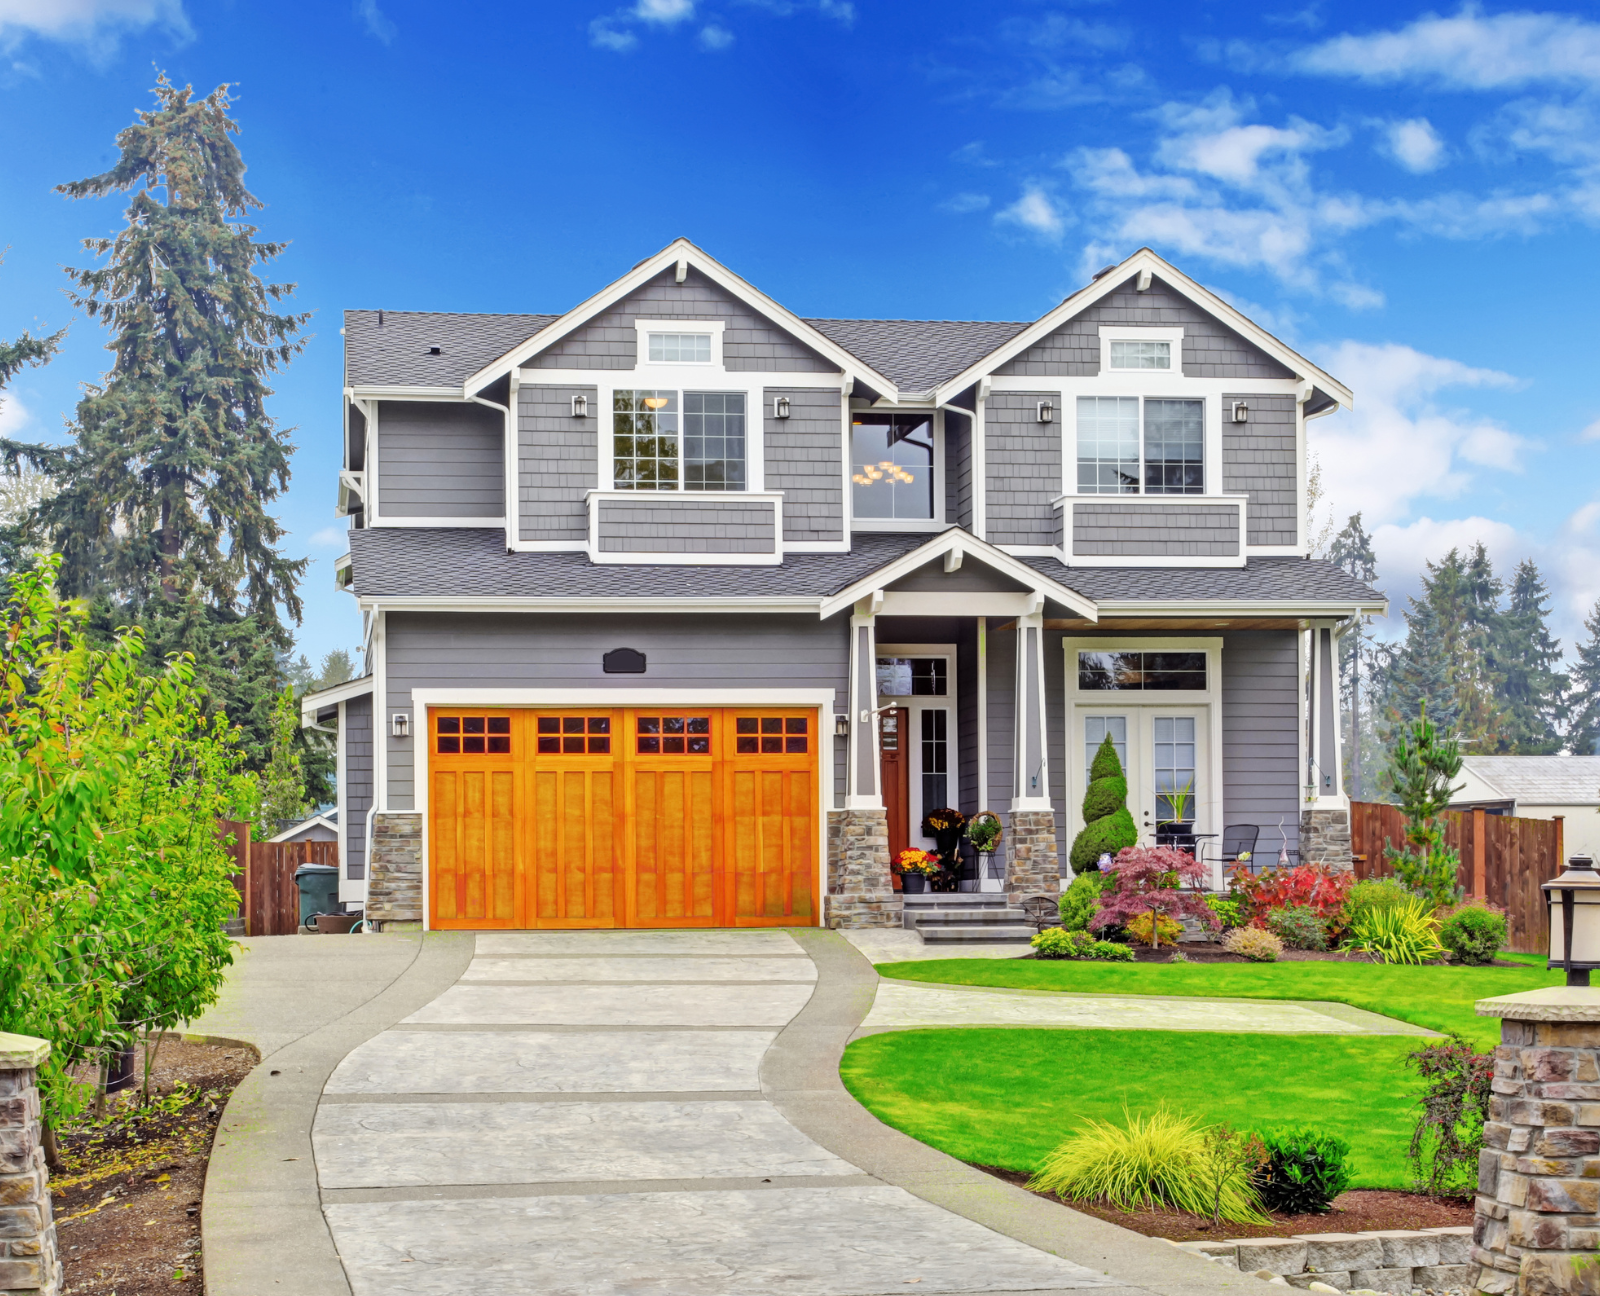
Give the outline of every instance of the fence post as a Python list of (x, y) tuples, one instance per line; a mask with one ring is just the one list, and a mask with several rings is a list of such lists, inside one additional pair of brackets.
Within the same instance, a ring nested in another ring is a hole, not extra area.
[(1483, 808), (1479, 807), (1472, 810), (1472, 898), (1481, 901), (1486, 900), (1485, 843), (1486, 823), (1486, 814)]
[(1566, 862), (1564, 848), (1564, 816), (1556, 814), (1553, 818), (1555, 825), (1555, 855), (1553, 877), (1557, 876), (1562, 872)]

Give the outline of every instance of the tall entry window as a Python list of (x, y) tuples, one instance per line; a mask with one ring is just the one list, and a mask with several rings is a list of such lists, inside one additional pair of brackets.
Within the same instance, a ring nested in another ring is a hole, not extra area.
[(1152, 720), (1152, 744), (1155, 786), (1156, 822), (1192, 823), (1195, 818), (1196, 792), (1196, 720), (1187, 716), (1154, 716)]
[(1125, 397), (1079, 397), (1077, 403), (1078, 489), (1079, 494), (1203, 494), (1205, 489), (1203, 400)]
[(851, 468), (853, 517), (860, 519), (928, 520), (934, 518), (934, 437), (932, 415), (878, 414), (861, 411), (852, 415)]
[(618, 489), (661, 490), (745, 490), (746, 398), (744, 394), (663, 390), (616, 390), (613, 395), (613, 440), (614, 486)]
[(941, 708), (922, 710), (921, 715), (921, 765), (923, 813), (949, 805), (948, 780), (948, 710)]

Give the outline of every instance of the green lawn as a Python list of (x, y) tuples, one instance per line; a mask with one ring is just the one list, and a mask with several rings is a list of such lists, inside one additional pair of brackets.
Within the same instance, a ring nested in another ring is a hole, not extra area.
[[(854, 1096), (888, 1124), (964, 1160), (1027, 1171), (1087, 1117), (1120, 1122), (1124, 1110), (1148, 1112), (1160, 1103), (1253, 1130), (1300, 1123), (1337, 1133), (1351, 1144), (1356, 1187), (1408, 1187), (1404, 1156), (1413, 1118), (1416, 1080), (1403, 1059), (1424, 1040), (1405, 1037), (1054, 1029), (968, 1028), (886, 1032), (849, 1045), (840, 1072)], [(884, 977), (928, 982), (1115, 994), (1325, 1000), (1349, 1004), (1437, 1030), (1455, 1030), (1485, 1050), (1498, 1042), (1499, 1021), (1474, 1015), (1474, 1000), (1560, 983), (1560, 976), (1538, 968), (1405, 967), (1331, 962), (1260, 964), (1101, 964), (1066, 961), (949, 959), (879, 965)]]

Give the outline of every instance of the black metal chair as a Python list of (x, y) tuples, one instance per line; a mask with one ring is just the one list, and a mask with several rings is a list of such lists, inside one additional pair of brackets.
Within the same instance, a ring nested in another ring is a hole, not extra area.
[(1255, 855), (1260, 832), (1259, 826), (1252, 824), (1239, 824), (1225, 826), (1217, 847), (1216, 861), (1220, 864), (1225, 875), (1229, 865), (1238, 864), (1242, 855), (1249, 856), (1244, 865), (1253, 873), (1265, 866)]

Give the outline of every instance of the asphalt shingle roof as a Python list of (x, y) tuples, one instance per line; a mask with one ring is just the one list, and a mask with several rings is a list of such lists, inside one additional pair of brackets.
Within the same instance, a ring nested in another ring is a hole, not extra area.
[[(552, 315), (353, 310), (345, 312), (346, 382), (353, 385), (458, 386), (474, 373), (520, 344), (557, 317)], [(440, 347), (439, 356), (429, 354), (430, 347)]]
[[(506, 552), (502, 532), (493, 529), (374, 528), (350, 532), (355, 593), (370, 597), (587, 597), (648, 598), (757, 597), (821, 598), (831, 596), (929, 540), (927, 534), (857, 534), (850, 553), (792, 554), (776, 566), (596, 565), (580, 552), (546, 553)], [(1097, 601), (1126, 599), (1303, 600), (1324, 601), (1370, 599), (1374, 592), (1325, 561), (1269, 557), (1250, 560), (1244, 568), (1068, 568), (1050, 558), (1023, 559), (1046, 576)]]
[(1463, 766), (1518, 802), (1533, 805), (1600, 804), (1600, 756), (1554, 755), (1506, 755), (1502, 756), (1463, 756)]
[(1028, 327), (1030, 322), (807, 319), (807, 323), (905, 391), (925, 391), (960, 373)]

